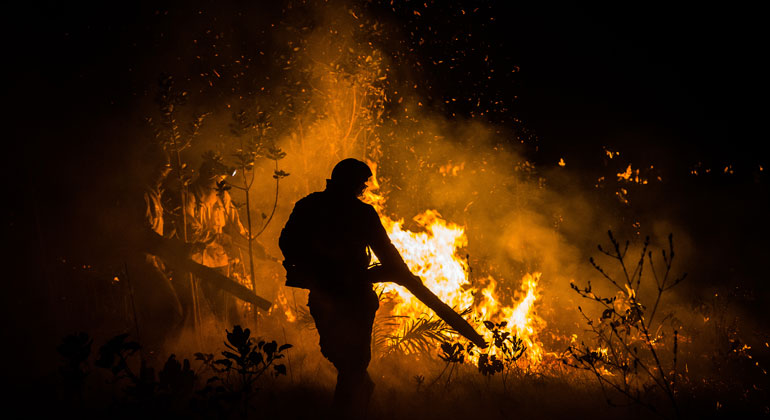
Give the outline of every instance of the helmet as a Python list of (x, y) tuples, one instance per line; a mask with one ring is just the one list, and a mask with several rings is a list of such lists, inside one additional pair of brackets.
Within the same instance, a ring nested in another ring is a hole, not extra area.
[(209, 179), (215, 177), (230, 175), (234, 173), (235, 168), (233, 168), (226, 166), (221, 155), (219, 153), (212, 151), (208, 151), (201, 156), (203, 160), (199, 169), (199, 176), (205, 179)]
[(371, 170), (367, 164), (356, 159), (349, 158), (341, 161), (333, 168), (331, 176), (332, 182), (338, 185), (353, 186), (365, 183), (373, 174)]

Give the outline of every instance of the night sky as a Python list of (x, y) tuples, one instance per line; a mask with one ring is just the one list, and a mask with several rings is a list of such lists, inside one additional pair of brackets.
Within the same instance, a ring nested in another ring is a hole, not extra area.
[[(699, 5), (692, 7), (643, 4), (606, 8), (594, 6), (511, 6), (506, 2), (404, 2), (374, 1), (363, 8), (394, 32), (378, 41), (394, 62), (394, 70), (420, 82), (415, 90), (431, 108), (451, 119), (481, 118), (526, 138), (526, 157), (542, 167), (555, 167), (560, 158), (589, 181), (601, 173), (605, 146), (639, 167), (655, 165), (667, 183), (652, 193), (663, 215), (681, 221), (703, 248), (705, 258), (720, 254), (726, 263), (713, 275), (744, 287), (754, 315), (761, 315), (769, 288), (757, 280), (767, 278), (761, 264), (768, 252), (766, 135), (764, 125), (767, 97), (765, 24), (758, 10)], [(244, 48), (261, 48), (271, 54), (271, 23), (280, 24), (287, 6), (279, 2), (197, 2), (193, 5), (166, 7), (156, 4), (39, 2), (3, 12), (5, 127), (6, 213), (8, 240), (25, 250), (12, 274), (18, 279), (28, 278), (26, 267), (37, 265), (39, 248), (33, 236), (40, 225), (55, 226), (51, 219), (80, 209), (73, 192), (89, 188), (93, 175), (115, 162), (128, 133), (149, 132), (142, 120), (153, 108), (152, 97), (159, 73), (185, 74), (195, 68), (190, 41), (210, 26), (227, 34)], [(5, 310), (26, 312), (32, 287), (19, 279)], [(715, 173), (696, 179), (689, 172), (699, 164)], [(35, 214), (33, 203), (42, 204), (48, 214)], [(735, 173), (728, 176), (721, 171), (729, 165)]]
[[(366, 10), (401, 31), (398, 43), (384, 43), (393, 55), (401, 55), (425, 81), (422, 94), (440, 108), (444, 98), (456, 97), (462, 100), (444, 107), (447, 114), (470, 115), (478, 98), (492, 110), (489, 120), (511, 124), (516, 117), (540, 138), (545, 160), (564, 155), (584, 163), (601, 145), (627, 150), (651, 161), (662, 147), (688, 165), (700, 160), (746, 165), (759, 163), (757, 134), (767, 82), (762, 78), (762, 29), (757, 11), (707, 6), (694, 8), (662, 6), (564, 7), (502, 6), (503, 2), (448, 2), (437, 5), (420, 2), (373, 2)], [(265, 4), (198, 2), (184, 8), (129, 4), (113, 8), (83, 4), (65, 6), (51, 1), (6, 13), (6, 87), (17, 102), (13, 116), (35, 120), (35, 110), (46, 110), (46, 121), (72, 122), (124, 114), (137, 104), (135, 95), (154, 86), (141, 86), (156, 73), (173, 70), (174, 57), (185, 61), (186, 43), (196, 29), (207, 24), (249, 37), (249, 28), (227, 28), (230, 23), (255, 21), (254, 27), (281, 20), (282, 6), (279, 1)]]
[[(706, 247), (722, 248), (725, 241), (743, 243), (754, 260), (766, 249), (753, 247), (768, 230), (763, 218), (767, 208), (767, 163), (761, 125), (768, 82), (762, 77), (760, 16), (752, 10), (658, 6), (604, 8), (503, 6), (502, 2), (380, 2), (358, 5), (384, 29), (371, 40), (393, 60), (392, 78), (406, 80), (427, 106), (450, 119), (481, 118), (525, 141), (527, 159), (548, 169), (562, 159), (589, 184), (607, 174), (605, 149), (622, 154), (617, 169), (654, 167), (666, 184), (655, 192), (655, 207), (667, 217), (694, 223), (690, 228)], [(13, 183), (24, 194), (45, 189), (55, 204), (73, 200), (72, 187), (97, 182), (92, 177), (123, 157), (121, 145), (152, 133), (143, 119), (156, 113), (153, 97), (160, 73), (177, 74), (192, 92), (217, 107), (227, 100), (227, 84), (205, 90), (212, 67), (227, 69), (237, 52), (263, 50), (252, 68), (278, 68), (272, 58), (284, 52), (274, 46), (278, 25), (313, 21), (313, 9), (301, 3), (241, 3), (197, 2), (185, 7), (128, 4), (115, 8), (90, 5), (36, 4), (9, 14), (6, 89), (10, 90), (10, 119), (13, 153), (6, 154), (13, 176), (22, 176), (28, 183)], [(712, 169), (707, 179), (690, 176), (692, 168)], [(722, 226), (717, 237), (711, 227), (717, 219)], [(224, 33), (226, 47), (211, 34)], [(736, 267), (744, 253), (736, 250)]]

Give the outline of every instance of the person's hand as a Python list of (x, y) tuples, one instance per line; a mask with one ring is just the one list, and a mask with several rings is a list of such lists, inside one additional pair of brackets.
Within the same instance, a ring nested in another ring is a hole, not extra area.
[(214, 242), (215, 242), (222, 246), (226, 248), (234, 246), (233, 245), (233, 241), (231, 236), (225, 233), (220, 233), (215, 236), (215, 238)]
[(206, 247), (206, 243), (202, 242), (193, 242), (191, 243), (187, 243), (185, 244), (186, 248), (186, 252), (188, 256), (203, 252), (204, 251)]

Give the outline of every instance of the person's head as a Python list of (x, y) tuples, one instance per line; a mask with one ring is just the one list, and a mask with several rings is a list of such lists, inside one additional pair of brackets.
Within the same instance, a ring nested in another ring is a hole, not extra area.
[(217, 153), (209, 151), (203, 154), (203, 160), (199, 169), (199, 182), (204, 182), (217, 183), (222, 181), (234, 172), (234, 168), (231, 168), (225, 165), (221, 156)]
[(168, 155), (159, 144), (153, 142), (143, 147), (140, 153), (137, 167), (140, 177), (145, 183), (152, 184), (161, 184), (171, 171), (170, 159)]
[(342, 195), (349, 195), (355, 197), (360, 196), (366, 188), (366, 182), (372, 175), (372, 171), (366, 163), (353, 158), (349, 158), (341, 161), (332, 169), (331, 179), (327, 181), (329, 188)]

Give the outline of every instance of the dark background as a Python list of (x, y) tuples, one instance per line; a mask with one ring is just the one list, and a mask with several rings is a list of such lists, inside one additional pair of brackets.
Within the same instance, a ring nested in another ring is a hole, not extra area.
[[(692, 8), (648, 5), (608, 8), (568, 6), (535, 8), (509, 5), (505, 2), (441, 2), (371, 2), (359, 7), (398, 31), (378, 41), (394, 62), (395, 70), (423, 82), (417, 90), (428, 105), (451, 118), (481, 117), (524, 136), (529, 159), (543, 167), (555, 166), (561, 157), (581, 176), (575, 182), (590, 183), (606, 171), (603, 147), (620, 152), (624, 162), (644, 167), (654, 165), (665, 182), (651, 186), (636, 212), (676, 220), (692, 237), (704, 262), (689, 269), (695, 286), (732, 289), (750, 318), (763, 321), (768, 290), (765, 263), (768, 253), (768, 199), (764, 120), (767, 89), (764, 40), (766, 36), (758, 10), (698, 5)], [(56, 315), (47, 312), (40, 281), (50, 260), (76, 244), (80, 227), (70, 224), (94, 196), (83, 193), (99, 185), (98, 176), (118, 163), (131, 136), (150, 133), (141, 120), (152, 108), (152, 93), (159, 73), (191, 72), (191, 37), (210, 27), (226, 32), (247, 46), (271, 51), (271, 24), (312, 11), (310, 7), (296, 1), (291, 11), (281, 2), (192, 2), (184, 6), (39, 2), (4, 12), (4, 24), (5, 176), (4, 237), (8, 267), (4, 293), (4, 342), (54, 346), (58, 337), (44, 337)], [(29, 368), (22, 363), (6, 369)], [(700, 167), (698, 177), (689, 172)]]

